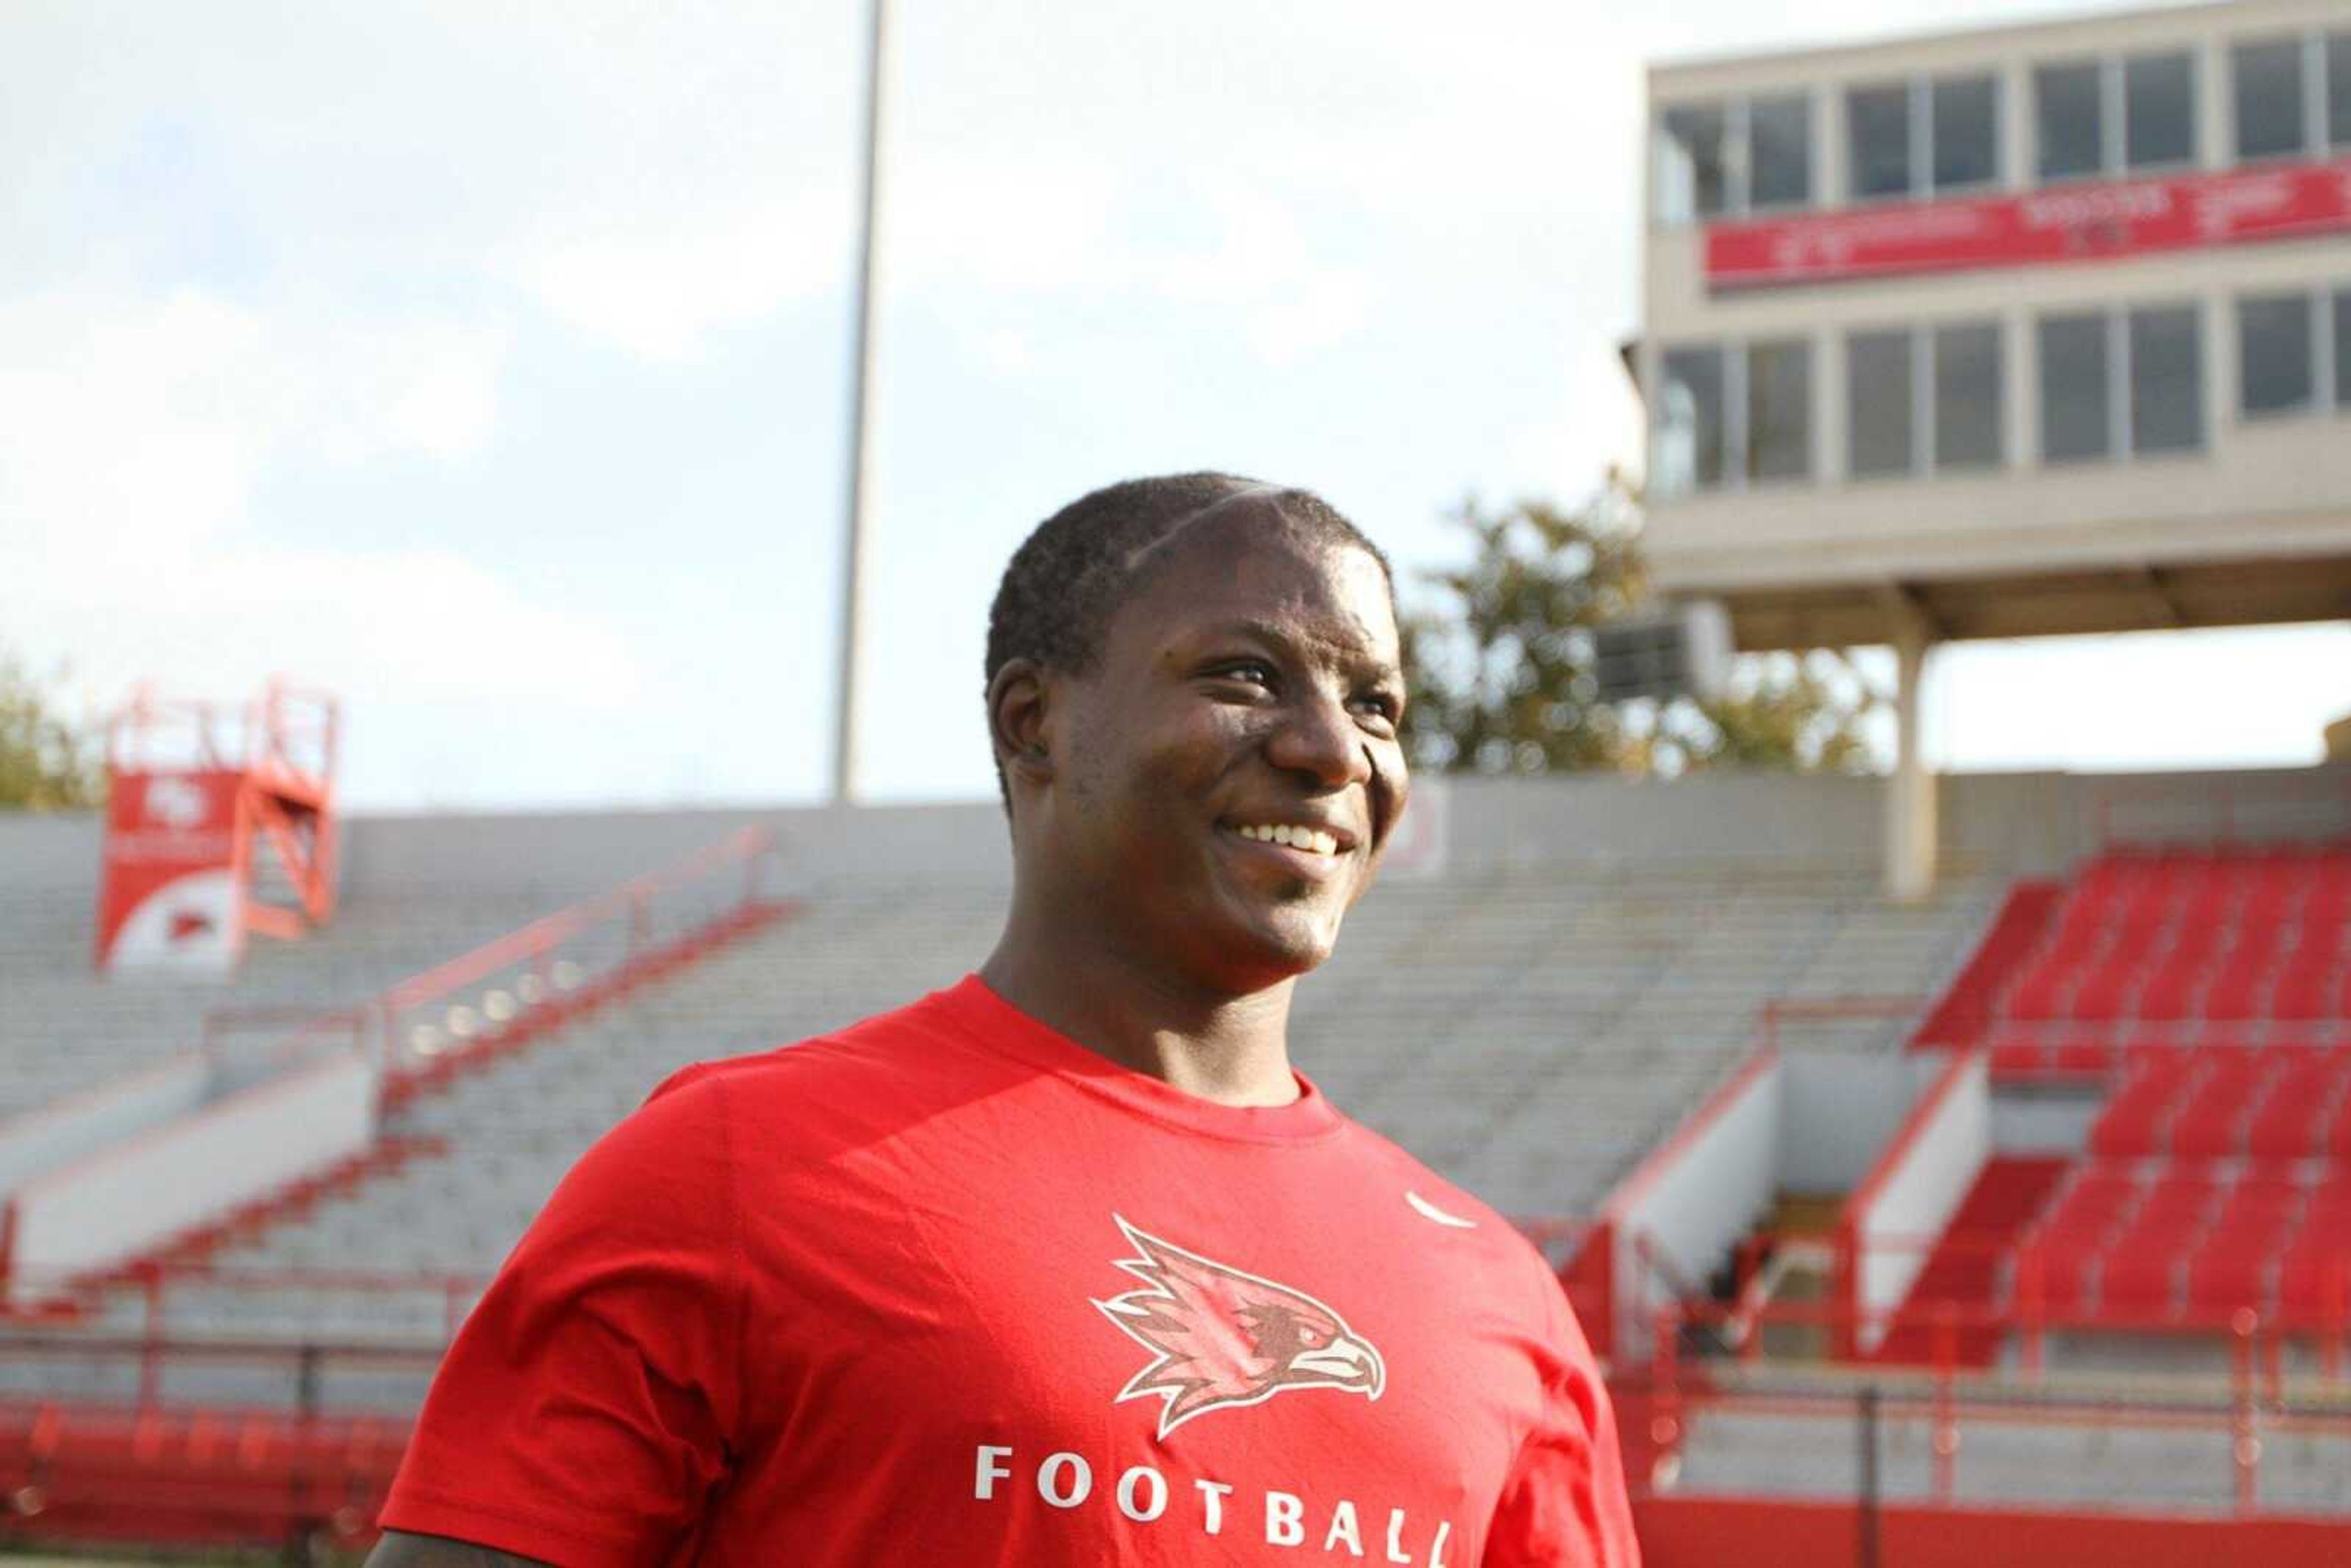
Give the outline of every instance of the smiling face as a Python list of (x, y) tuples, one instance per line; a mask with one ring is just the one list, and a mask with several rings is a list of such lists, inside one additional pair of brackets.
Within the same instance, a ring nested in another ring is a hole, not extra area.
[(1220, 508), (1155, 548), (1127, 601), (1112, 614), (1098, 658), (1084, 674), (1047, 672), (1039, 740), (1053, 761), (1048, 784), (1025, 791), (1019, 833), (1022, 879), (1040, 878), (1057, 917), (1153, 971), (1229, 996), (1259, 991), (1315, 967), (1332, 953), (1345, 911), (1365, 890), (1405, 800), (1406, 774), (1396, 731), (1405, 696), (1392, 597), (1384, 570), (1367, 551), (1283, 518), (1268, 501)]

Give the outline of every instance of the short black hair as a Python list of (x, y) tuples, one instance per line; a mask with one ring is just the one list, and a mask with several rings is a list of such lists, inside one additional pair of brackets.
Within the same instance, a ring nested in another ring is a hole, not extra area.
[(1350, 520), (1314, 493), (1214, 471), (1124, 480), (1091, 492), (1044, 519), (1018, 549), (1002, 576), (990, 611), (984, 679), (990, 685), (1007, 663), (1021, 657), (1069, 673), (1085, 674), (1099, 656), (1112, 615), (1129, 599), (1147, 570), (1154, 546), (1210, 508), (1251, 494), (1261, 495), (1269, 518), (1365, 551), (1378, 563), (1393, 598), (1393, 570), (1385, 555)]

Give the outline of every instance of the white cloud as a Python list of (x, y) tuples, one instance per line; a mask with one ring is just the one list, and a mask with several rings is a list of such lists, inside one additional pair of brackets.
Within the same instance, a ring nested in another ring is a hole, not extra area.
[(0, 466), (0, 609), (11, 638), (40, 661), (70, 653), (85, 698), (110, 704), (134, 681), (153, 676), (193, 695), (240, 695), (281, 669), (356, 697), (606, 704), (627, 699), (641, 685), (626, 652), (597, 627), (523, 597), (477, 565), (444, 553), (294, 553), (253, 546), (249, 513), (272, 465), (294, 457), (355, 469), (402, 455), (459, 460), (495, 438), (505, 335), (445, 319), (366, 322), (323, 315), (298, 303), (270, 312), (183, 288), (162, 298), (54, 291), (0, 305), (0, 420), (9, 456)]
[(625, 706), (643, 695), (643, 676), (624, 645), (601, 627), (530, 600), (478, 565), (443, 552), (323, 555), (246, 551), (166, 568), (134, 562), (59, 582), (16, 613), (44, 643), (78, 647), (78, 683), (104, 702), (151, 676), (182, 695), (240, 697), (277, 673), (333, 691), (349, 702), (486, 706), (529, 704), (594, 709)]
[(192, 289), (160, 297), (55, 290), (0, 304), (0, 428), (7, 432), (9, 460), (0, 465), (0, 563), (22, 592), (26, 578), (67, 580), (129, 561), (188, 558), (239, 524), (267, 463), (291, 455), (350, 464), (408, 451), (447, 458), (480, 450), (492, 437), (504, 336), (444, 320), (364, 323), (319, 316), (298, 307), (268, 313)]
[(490, 267), (532, 294), (544, 308), (574, 329), (653, 361), (675, 363), (702, 359), (723, 331), (767, 319), (789, 302), (839, 287), (849, 267), (849, 197), (837, 183), (798, 198), (697, 214), (642, 214), (623, 226), (590, 225), (523, 235), (498, 246)]

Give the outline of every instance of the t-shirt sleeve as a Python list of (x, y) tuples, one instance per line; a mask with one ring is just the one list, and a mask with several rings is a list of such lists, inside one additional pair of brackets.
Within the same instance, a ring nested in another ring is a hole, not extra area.
[(437, 1374), (381, 1521), (386, 1528), (450, 1537), (575, 1568), (659, 1563), (691, 1539), (709, 1498), (726, 1478), (737, 1418), (742, 1291), (741, 1252), (723, 1077), (688, 1070), (594, 1145), (561, 1182), (464, 1325)]
[(1542, 1413), (1523, 1441), (1500, 1496), (1488, 1537), (1482, 1568), (1638, 1568), (1639, 1557), (1614, 1417), (1595, 1361), (1555, 1278), (1543, 1268), (1544, 1396)]

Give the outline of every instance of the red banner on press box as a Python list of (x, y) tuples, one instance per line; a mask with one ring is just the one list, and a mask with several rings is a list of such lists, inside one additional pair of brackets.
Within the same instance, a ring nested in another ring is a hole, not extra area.
[(1709, 225), (1706, 234), (1705, 264), (1708, 287), (1731, 288), (2102, 258), (2351, 229), (2351, 158), (2114, 183), (2063, 187), (1980, 200), (1889, 206)]

